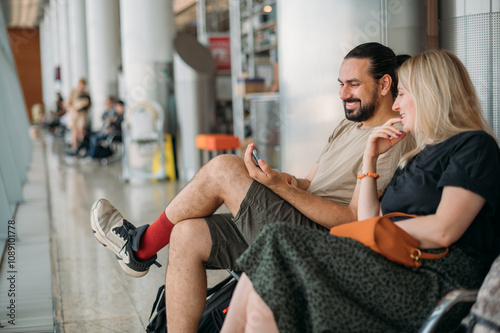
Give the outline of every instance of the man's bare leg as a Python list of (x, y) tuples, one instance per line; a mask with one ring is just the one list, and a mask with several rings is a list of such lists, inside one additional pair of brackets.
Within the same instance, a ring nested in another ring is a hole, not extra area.
[(167, 320), (169, 332), (196, 332), (199, 320), (204, 309), (206, 297), (207, 283), (207, 279), (204, 264), (208, 259), (211, 250), (212, 242), (209, 229), (204, 219), (193, 219), (178, 223), (173, 230), (171, 237), (171, 243), (169, 249), (169, 255), (165, 287)]
[[(149, 267), (156, 262), (157, 252), (168, 244), (174, 227), (178, 222), (212, 215), (224, 203), (233, 215), (237, 213), (244, 198), (253, 181), (248, 174), (246, 167), (242, 159), (235, 155), (221, 155), (213, 159), (202, 168), (193, 179), (172, 201), (156, 221), (149, 226), (144, 224), (138, 227), (125, 220), (121, 213), (105, 199), (101, 199), (95, 202), (91, 210), (91, 226), (98, 241), (115, 254), (120, 265), (127, 274), (136, 277), (144, 276), (149, 271)], [(194, 244), (197, 240), (193, 237), (190, 243)]]
[(237, 213), (242, 202), (253, 180), (249, 175), (243, 160), (239, 156), (226, 154), (217, 156), (202, 167), (191, 181), (171, 202), (167, 207), (165, 211), (166, 215), (173, 224), (184, 220), (209, 216), (213, 214), (222, 204), (225, 204), (233, 216)]

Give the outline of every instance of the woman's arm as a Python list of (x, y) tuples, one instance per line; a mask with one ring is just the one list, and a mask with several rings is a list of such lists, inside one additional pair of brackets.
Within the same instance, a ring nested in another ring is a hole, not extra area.
[(449, 246), (457, 241), (465, 232), (486, 202), (484, 198), (473, 192), (460, 187), (444, 186), (442, 197), (435, 214), (425, 216), (407, 220), (396, 222), (399, 226), (420, 242), (420, 248), (425, 249), (440, 248)]
[[(404, 138), (406, 134), (392, 125), (402, 121), (400, 118), (392, 118), (383, 125), (374, 129), (368, 139), (363, 158), (363, 162), (362, 173), (377, 173), (376, 168), (378, 157), (387, 151)], [(358, 209), (358, 221), (380, 215), (380, 205), (379, 198), (380, 194), (377, 190), (377, 183), (375, 178), (367, 176), (361, 179)]]

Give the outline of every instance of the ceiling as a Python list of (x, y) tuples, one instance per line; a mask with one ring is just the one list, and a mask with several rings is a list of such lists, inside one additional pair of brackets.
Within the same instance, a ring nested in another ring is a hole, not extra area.
[[(38, 27), (44, 15), (44, 12), (49, 9), (44, 7), (49, 6), (50, 0), (0, 0), (1, 7), (4, 17), (7, 26), (11, 28), (34, 28)], [(173, 9), (175, 14), (180, 14), (196, 4), (197, 0), (173, 0)], [(213, 0), (205, 0), (209, 3), (214, 2)], [(227, 0), (224, 1), (227, 7)], [(214, 1), (218, 3), (221, 1)]]
[(49, 4), (49, 0), (0, 0), (0, 3), (4, 17), (7, 26), (13, 28), (33, 28), (38, 27), (44, 14), (44, 7)]

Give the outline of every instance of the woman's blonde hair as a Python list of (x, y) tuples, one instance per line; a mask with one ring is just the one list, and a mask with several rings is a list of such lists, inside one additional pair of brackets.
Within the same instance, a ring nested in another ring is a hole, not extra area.
[(483, 116), (480, 103), (473, 84), (463, 63), (451, 52), (444, 50), (431, 50), (415, 56), (403, 63), (398, 72), (399, 83), (413, 96), (416, 105), (415, 126), (413, 135), (416, 142), (416, 148), (403, 156), (400, 166), (404, 166), (406, 162), (423, 149), (426, 145), (442, 142), (455, 135), (466, 131), (483, 130), (494, 136), (493, 132)]

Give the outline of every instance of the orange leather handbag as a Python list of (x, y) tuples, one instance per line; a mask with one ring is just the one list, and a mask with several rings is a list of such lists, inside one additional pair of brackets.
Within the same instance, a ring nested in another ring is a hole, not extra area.
[(341, 237), (346, 237), (354, 239), (362, 243), (366, 246), (390, 260), (408, 267), (420, 267), (422, 264), (421, 259), (435, 259), (442, 258), (448, 253), (449, 249), (447, 247), (445, 252), (436, 254), (424, 253), (419, 249), (420, 242), (395, 224), (390, 218), (397, 216), (417, 217), (414, 215), (394, 212), (383, 216), (379, 216), (360, 221), (352, 222), (333, 227), (330, 231), (330, 234)]

